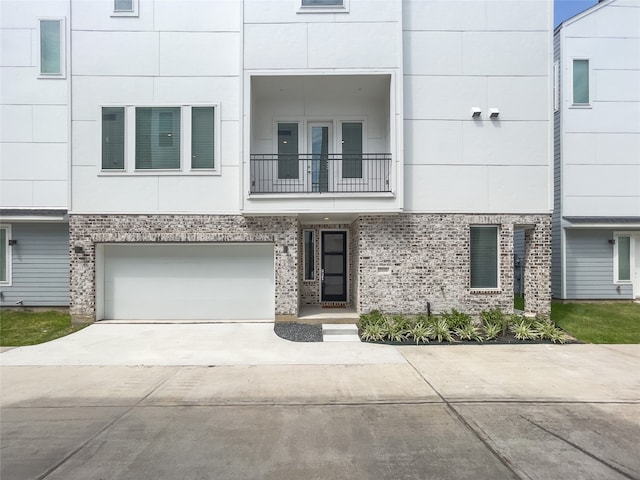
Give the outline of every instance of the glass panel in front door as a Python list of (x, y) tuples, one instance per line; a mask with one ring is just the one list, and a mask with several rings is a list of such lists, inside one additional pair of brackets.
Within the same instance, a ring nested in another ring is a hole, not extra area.
[(313, 192), (328, 192), (328, 165), (330, 141), (330, 130), (329, 125), (317, 124), (319, 125), (310, 124), (311, 150), (312, 157), (311, 162), (311, 179)]

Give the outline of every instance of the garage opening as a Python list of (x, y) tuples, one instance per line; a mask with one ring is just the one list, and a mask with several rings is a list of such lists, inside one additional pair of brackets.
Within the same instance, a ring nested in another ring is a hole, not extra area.
[(275, 307), (274, 244), (103, 244), (96, 247), (96, 307), (97, 319), (129, 320), (274, 320)]

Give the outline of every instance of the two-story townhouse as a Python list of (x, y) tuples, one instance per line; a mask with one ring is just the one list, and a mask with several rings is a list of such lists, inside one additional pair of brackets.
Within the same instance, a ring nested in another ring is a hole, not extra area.
[(225, 1), (71, 0), (66, 25), (70, 43), (71, 149), (70, 251), (71, 311), (75, 321), (109, 319), (257, 319), (294, 318), (309, 305), (415, 313), (456, 308), (473, 313), (492, 307), (513, 309), (514, 235), (524, 232), (524, 287), (527, 311), (548, 314), (550, 305), (551, 223), (551, 2), (467, 0), (229, 0)]
[(604, 0), (582, 13), (566, 21), (557, 28), (554, 35), (556, 93), (555, 98), (555, 151), (554, 160), (555, 182), (555, 205), (553, 225), (553, 296), (562, 299), (628, 300), (640, 297), (640, 0)]
[(56, 306), (65, 307), (69, 305), (69, 238), (67, 214), (69, 190), (69, 87), (68, 36), (69, 1), (37, 2), (0, 1), (0, 306)]

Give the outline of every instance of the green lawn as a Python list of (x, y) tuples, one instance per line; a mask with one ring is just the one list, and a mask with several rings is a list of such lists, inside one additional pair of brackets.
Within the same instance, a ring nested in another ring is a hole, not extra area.
[(588, 343), (610, 343), (629, 344), (640, 343), (640, 304), (630, 303), (586, 303), (564, 304), (553, 304), (551, 318), (557, 325), (581, 341)]
[(46, 342), (69, 334), (79, 330), (85, 326), (73, 326), (71, 323), (71, 318), (69, 314), (54, 311), (38, 312), (11, 310), (2, 310), (0, 313), (0, 346), (15, 346), (32, 345)]

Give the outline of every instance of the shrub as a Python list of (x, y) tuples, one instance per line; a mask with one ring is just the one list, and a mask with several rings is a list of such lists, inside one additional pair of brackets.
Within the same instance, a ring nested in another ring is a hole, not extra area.
[(510, 322), (510, 318), (503, 312), (498, 308), (495, 309), (487, 310), (481, 312), (480, 315), (482, 323), (486, 330), (488, 326), (493, 333), (496, 329), (504, 335), (507, 333), (509, 326)]
[(416, 341), (416, 345), (423, 343), (428, 343), (433, 334), (433, 330), (430, 325), (426, 324), (422, 321), (417, 321), (408, 331), (409, 335)]
[(384, 334), (389, 340), (397, 342), (401, 342), (407, 339), (407, 321), (405, 317), (399, 316), (395, 316), (385, 322), (382, 327)]
[(360, 326), (364, 329), (368, 325), (381, 325), (385, 323), (386, 319), (385, 315), (378, 310), (374, 310), (367, 314), (361, 314), (359, 320)]
[(550, 319), (543, 318), (535, 321), (533, 327), (538, 334), (539, 338), (552, 341), (554, 343), (564, 343), (567, 341), (567, 337), (564, 332), (553, 323)]
[(502, 329), (501, 325), (497, 324), (490, 323), (484, 325), (485, 339), (490, 340), (497, 338), (501, 333)]
[(434, 318), (430, 324), (432, 331), (431, 339), (435, 339), (439, 342), (447, 341), (448, 342), (453, 342), (453, 338), (451, 334), (447, 320), (441, 317), (439, 318)]
[(470, 324), (456, 329), (454, 332), (457, 337), (462, 340), (466, 340), (475, 341), (481, 343), (483, 339), (479, 329), (472, 324)]
[(385, 330), (383, 325), (374, 323), (370, 323), (363, 327), (361, 338), (366, 341), (380, 341), (384, 339), (385, 335)]
[(460, 312), (459, 313), (456, 309), (452, 309), (448, 312), (442, 312), (440, 317), (445, 319), (447, 323), (449, 328), (453, 330), (467, 326), (471, 324), (472, 320), (470, 315)]
[(533, 340), (538, 339), (539, 335), (537, 331), (532, 322), (524, 318), (520, 317), (520, 319), (514, 323), (511, 324), (510, 328), (516, 339), (521, 340)]

